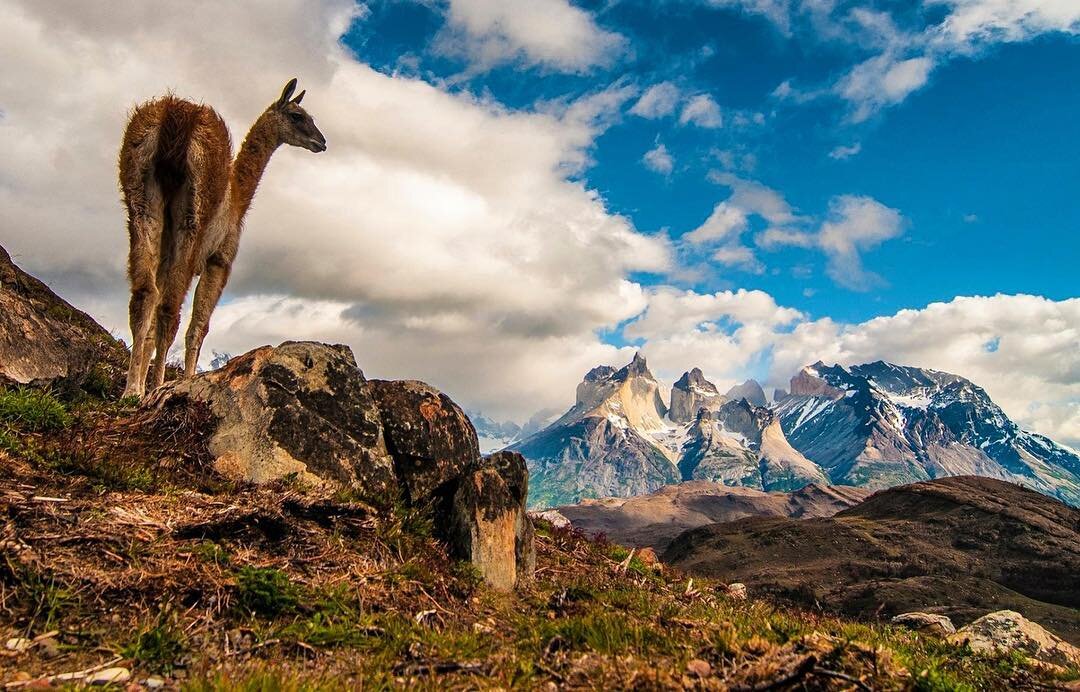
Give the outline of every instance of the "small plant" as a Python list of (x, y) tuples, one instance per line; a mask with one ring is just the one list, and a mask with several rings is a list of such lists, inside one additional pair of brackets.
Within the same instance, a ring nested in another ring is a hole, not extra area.
[(219, 566), (227, 566), (230, 561), (230, 557), (226, 549), (214, 541), (206, 540), (193, 547), (191, 551), (193, 555), (203, 562), (213, 564)]
[(273, 568), (260, 568), (245, 566), (238, 572), (237, 605), (242, 611), (266, 617), (275, 617), (283, 613), (295, 611), (299, 603), (298, 590), (285, 573)]
[(66, 428), (71, 423), (71, 418), (64, 404), (45, 391), (21, 387), (10, 389), (0, 389), (0, 423), (29, 432), (39, 432)]
[(170, 673), (186, 650), (183, 633), (175, 623), (175, 619), (170, 614), (163, 612), (152, 627), (142, 630), (134, 640), (122, 648), (121, 652), (124, 657), (136, 661), (157, 672)]
[(59, 622), (72, 600), (71, 592), (59, 585), (52, 576), (47, 578), (35, 571), (25, 569), (18, 573), (19, 590), (26, 601), (32, 605), (31, 622), (37, 624), (41, 630), (50, 630)]

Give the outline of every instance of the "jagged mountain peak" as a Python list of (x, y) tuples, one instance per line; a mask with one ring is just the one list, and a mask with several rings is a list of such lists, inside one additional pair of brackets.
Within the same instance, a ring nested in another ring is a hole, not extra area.
[(686, 372), (682, 376), (671, 389), (669, 419), (676, 423), (685, 423), (694, 419), (699, 411), (714, 408), (724, 402), (726, 398), (721, 396), (716, 386), (704, 377), (703, 371), (696, 367)]
[(649, 369), (647, 363), (646, 359), (640, 352), (636, 352), (630, 363), (617, 371), (612, 375), (613, 379), (624, 380), (634, 377), (645, 377), (651, 379), (655, 379)]
[(753, 379), (747, 379), (747, 380), (730, 388), (725, 395), (727, 399), (745, 399), (755, 406), (767, 406), (767, 400), (764, 391), (759, 383)]

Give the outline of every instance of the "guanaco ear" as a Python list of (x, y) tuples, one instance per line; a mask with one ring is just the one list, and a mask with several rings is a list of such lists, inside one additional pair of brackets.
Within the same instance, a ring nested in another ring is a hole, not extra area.
[(295, 90), (297, 83), (297, 79), (293, 77), (285, 86), (281, 94), (278, 104), (283, 105), (287, 103)]
[(307, 90), (302, 90), (291, 102), (294, 104), (299, 105), (301, 102)]

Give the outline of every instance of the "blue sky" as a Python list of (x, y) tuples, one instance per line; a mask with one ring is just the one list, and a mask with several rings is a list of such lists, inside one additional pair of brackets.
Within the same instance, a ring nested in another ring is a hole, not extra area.
[[(370, 14), (355, 23), (343, 39), (359, 58), (389, 73), (408, 72), (453, 89), (484, 95), (512, 108), (543, 108), (545, 103), (576, 99), (622, 83), (641, 87), (668, 81), (684, 95), (709, 95), (719, 107), (723, 126), (711, 128), (680, 124), (678, 107), (670, 116), (650, 120), (623, 112), (594, 143), (591, 166), (579, 176), (601, 194), (610, 211), (627, 216), (642, 232), (664, 232), (676, 239), (701, 225), (731, 189), (709, 180), (709, 172), (726, 170), (775, 190), (801, 215), (820, 220), (828, 215), (829, 199), (839, 194), (869, 196), (903, 216), (902, 233), (861, 254), (865, 268), (881, 278), (854, 289), (831, 280), (825, 271), (826, 257), (798, 246), (755, 251), (760, 267), (717, 264), (700, 255), (699, 274), (677, 283), (704, 292), (736, 287), (765, 290), (782, 303), (810, 314), (853, 322), (966, 294), (1030, 293), (1058, 299), (1076, 296), (1080, 254), (1080, 141), (1076, 125), (1080, 111), (1080, 42), (1075, 35), (1052, 31), (1026, 41), (994, 44), (940, 62), (924, 85), (896, 104), (855, 123), (851, 103), (830, 94), (800, 102), (776, 97), (777, 87), (786, 82), (807, 90), (825, 90), (854, 65), (881, 50), (875, 43), (849, 38), (826, 38), (809, 22), (797, 19), (789, 29), (740, 7), (690, 2), (578, 2), (601, 30), (622, 36), (627, 43), (617, 59), (574, 74), (514, 58), (477, 72), (468, 56), (439, 48), (445, 20), (439, 4), (402, 1), (370, 3)], [(942, 8), (911, 11), (906, 3), (880, 3), (880, 11), (913, 32), (939, 21)], [(661, 142), (674, 162), (669, 174), (648, 169), (641, 158)], [(670, 277), (641, 276), (642, 283), (671, 282)], [(829, 157), (837, 148), (849, 148), (846, 158)], [(764, 224), (759, 218), (751, 221), (750, 232)]]

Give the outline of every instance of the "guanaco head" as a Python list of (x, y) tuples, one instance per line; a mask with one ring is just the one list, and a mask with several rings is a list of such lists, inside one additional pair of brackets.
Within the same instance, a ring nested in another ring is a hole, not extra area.
[(279, 99), (267, 110), (272, 117), (278, 139), (281, 143), (304, 148), (316, 153), (326, 150), (326, 140), (315, 124), (313, 119), (300, 104), (306, 92), (302, 91), (293, 99), (293, 94), (297, 84), (297, 79), (293, 78), (285, 86)]

